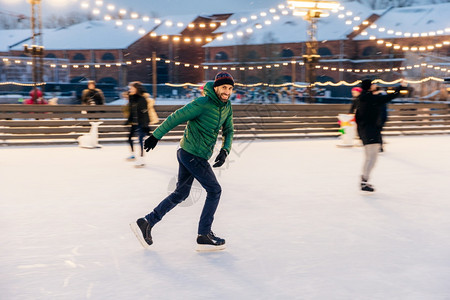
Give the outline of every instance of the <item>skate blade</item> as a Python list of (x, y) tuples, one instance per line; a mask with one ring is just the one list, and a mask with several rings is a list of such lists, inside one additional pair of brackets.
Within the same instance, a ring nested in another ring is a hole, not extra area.
[(360, 194), (363, 195), (372, 195), (376, 192), (374, 191), (360, 191)]
[(142, 235), (142, 233), (140, 229), (137, 225), (136, 223), (131, 223), (129, 224), (131, 229), (142, 246), (146, 249), (150, 249), (150, 245), (147, 244), (144, 239)]
[(197, 244), (196, 252), (210, 252), (224, 250), (226, 247), (225, 243), (224, 245), (215, 246), (213, 245), (200, 244)]

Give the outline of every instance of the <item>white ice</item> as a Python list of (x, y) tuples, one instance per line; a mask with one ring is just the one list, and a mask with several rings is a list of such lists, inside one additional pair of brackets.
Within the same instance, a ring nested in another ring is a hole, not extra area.
[(377, 190), (374, 195), (363, 195), (358, 192), (359, 176), (363, 157), (362, 148), (339, 148), (337, 139), (317, 139), (246, 141), (235, 141), (232, 153), (223, 167), (215, 171), (223, 191), (213, 228), (217, 235), (226, 239), (228, 246), (224, 252), (198, 253), (194, 250), (197, 224), (206, 193), (196, 185), (187, 201), (169, 213), (153, 230), (154, 244), (150, 250), (143, 249), (129, 228), (129, 223), (146, 214), (173, 189), (177, 166), (176, 156), (177, 144), (160, 142), (146, 157), (147, 167), (138, 169), (125, 159), (129, 151), (125, 144), (107, 145), (97, 150), (83, 149), (73, 146), (5, 147), (0, 150), (0, 299), (14, 300), (35, 299), (381, 299), (450, 299), (450, 196), (450, 140), (448, 135), (407, 137), (388, 137), (385, 153), (380, 156), (371, 179)]

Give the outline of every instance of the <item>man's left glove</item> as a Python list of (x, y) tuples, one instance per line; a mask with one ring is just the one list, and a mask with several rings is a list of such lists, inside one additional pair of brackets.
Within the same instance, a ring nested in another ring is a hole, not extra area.
[(157, 144), (159, 140), (152, 135), (150, 135), (149, 138), (146, 139), (144, 143), (144, 148), (146, 151), (147, 153), (150, 149), (154, 149)]
[(224, 163), (228, 154), (227, 155), (227, 151), (225, 149), (221, 149), (219, 154), (218, 155), (215, 160), (215, 164), (213, 166), (214, 168), (219, 167), (221, 167)]

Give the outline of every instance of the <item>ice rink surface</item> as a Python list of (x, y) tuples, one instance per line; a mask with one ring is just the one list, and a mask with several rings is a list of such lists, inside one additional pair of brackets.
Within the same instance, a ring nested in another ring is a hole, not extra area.
[(0, 298), (10, 300), (39, 299), (353, 299), (414, 299), (421, 300), (450, 299), (450, 135), (407, 137), (387, 137), (386, 153), (380, 155), (371, 179), (377, 191), (372, 195), (361, 195), (358, 188), (363, 156), (362, 148), (337, 148), (337, 139), (316, 139), (249, 141), (235, 141), (232, 153), (223, 167), (215, 171), (223, 191), (213, 228), (217, 235), (226, 239), (228, 248), (221, 252), (198, 253), (194, 250), (198, 220), (206, 193), (197, 185), (187, 200), (168, 214), (153, 230), (154, 244), (151, 250), (143, 249), (129, 228), (129, 223), (146, 214), (174, 188), (178, 164), (176, 158), (177, 143), (161, 143), (146, 156), (147, 167), (138, 169), (125, 159), (129, 154), (126, 144), (106, 145), (101, 149), (89, 150), (72, 146), (6, 147), (0, 149)]

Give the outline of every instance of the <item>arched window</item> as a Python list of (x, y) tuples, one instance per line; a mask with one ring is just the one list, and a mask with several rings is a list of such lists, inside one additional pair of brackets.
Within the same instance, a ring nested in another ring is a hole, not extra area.
[(169, 66), (165, 61), (167, 58), (168, 57), (164, 55), (160, 55), (158, 56), (162, 59), (161, 60), (157, 62), (157, 83), (165, 83), (169, 82)]
[(281, 57), (286, 58), (290, 58), (294, 56), (294, 54), (292, 50), (290, 49), (283, 49), (280, 54)]
[(76, 53), (73, 57), (73, 60), (76, 61), (85, 61), (86, 59), (84, 55), (80, 53)]
[(364, 47), (362, 54), (362, 56), (377, 56), (381, 54), (381, 51), (377, 48), (373, 46), (369, 46), (365, 48)]
[(259, 53), (254, 50), (250, 50), (252, 51), (247, 52), (246, 57), (248, 59), (254, 59), (252, 60), (258, 59), (260, 58)]
[(215, 56), (215, 60), (228, 60), (228, 56), (227, 53), (226, 53), (222, 51), (218, 53)]
[(113, 61), (115, 60), (115, 56), (113, 54), (108, 52), (108, 53), (103, 54), (102, 59), (102, 61)]
[(45, 57), (48, 58), (56, 58), (56, 55), (52, 53), (48, 53)]
[(320, 47), (318, 50), (318, 54), (321, 56), (331, 56), (333, 55), (330, 49), (326, 47)]

